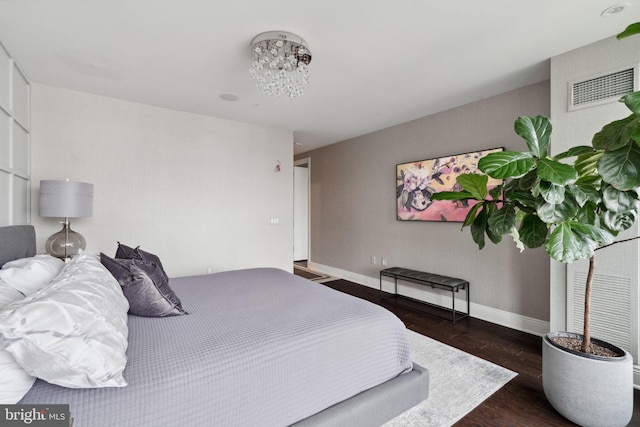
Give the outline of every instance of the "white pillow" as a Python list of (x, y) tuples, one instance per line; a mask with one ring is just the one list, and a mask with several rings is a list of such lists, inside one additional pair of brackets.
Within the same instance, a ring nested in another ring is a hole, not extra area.
[[(13, 356), (3, 348), (0, 348), (0, 404), (15, 404), (30, 390), (36, 378), (30, 375), (18, 364)], [(11, 303), (24, 298), (23, 294), (17, 290), (11, 287), (0, 279), (0, 310)]]
[(0, 404), (14, 404), (20, 401), (25, 394), (30, 390), (36, 378), (27, 373), (16, 361), (14, 357), (9, 352), (4, 349), (0, 349)]
[(51, 383), (70, 388), (119, 387), (128, 385), (122, 374), (126, 364), (126, 351), (128, 343), (127, 312), (129, 307), (118, 283), (108, 270), (94, 257), (81, 253), (66, 264), (56, 278), (48, 285), (20, 301), (15, 302), (0, 312), (0, 336), (5, 348), (28, 373)]
[(21, 292), (26, 296), (34, 292), (44, 285), (50, 282), (60, 271), (65, 264), (62, 260), (48, 255), (36, 255), (36, 256), (8, 262), (4, 264), (0, 270), (0, 279), (4, 280), (7, 284)]
[(0, 278), (0, 309), (8, 305), (13, 302), (24, 298), (25, 296), (21, 292), (14, 288), (10, 286), (6, 283)]

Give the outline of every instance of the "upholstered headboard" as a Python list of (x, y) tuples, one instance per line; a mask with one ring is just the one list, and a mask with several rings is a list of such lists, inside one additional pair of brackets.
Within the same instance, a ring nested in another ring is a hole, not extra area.
[(21, 258), (30, 257), (36, 255), (35, 228), (31, 225), (16, 225), (10, 226), (0, 227), (0, 266), (9, 261)]

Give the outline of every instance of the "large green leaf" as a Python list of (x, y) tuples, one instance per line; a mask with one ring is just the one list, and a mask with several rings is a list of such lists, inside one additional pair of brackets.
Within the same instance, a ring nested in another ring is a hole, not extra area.
[(511, 179), (503, 181), (503, 193), (507, 193), (513, 190), (514, 189), (518, 188), (518, 184), (521, 178), (519, 179)]
[(597, 212), (597, 204), (592, 202), (587, 202), (584, 206), (579, 209), (575, 216), (576, 220), (582, 223), (593, 225), (597, 224), (596, 223), (597, 215), (596, 210)]
[(535, 182), (534, 184), (529, 191), (531, 195), (537, 199), (541, 194), (541, 181), (539, 177)]
[(595, 134), (592, 140), (593, 147), (598, 150), (616, 150), (628, 144), (631, 139), (631, 135), (637, 126), (637, 116), (634, 114), (620, 120), (612, 122), (604, 126), (601, 131)]
[(640, 22), (636, 22), (629, 25), (627, 27), (624, 31), (620, 33), (616, 36), (619, 40), (636, 34), (640, 34)]
[(474, 199), (474, 196), (470, 193), (466, 191), (441, 191), (443, 192), (438, 192), (431, 195), (430, 199), (435, 201), (436, 200), (448, 200), (452, 201)]
[(632, 209), (636, 210), (638, 207), (638, 201), (634, 192), (626, 192), (617, 190), (611, 186), (605, 185), (602, 192), (602, 200), (606, 209), (614, 213), (621, 213)]
[(562, 203), (564, 199), (565, 193), (565, 186), (557, 185), (547, 181), (540, 181), (541, 195), (547, 203), (554, 204)]
[(530, 151), (536, 158), (545, 158), (548, 154), (548, 149), (552, 127), (549, 118), (542, 116), (533, 117), (521, 116), (515, 121), (514, 128), (515, 132), (525, 140)]
[(575, 182), (578, 176), (574, 167), (551, 159), (544, 158), (539, 160), (537, 171), (538, 177), (545, 181), (548, 181), (554, 184), (562, 186)]
[(534, 214), (526, 214), (522, 221), (519, 230), (519, 235), (522, 242), (529, 248), (536, 248), (542, 246), (545, 242), (548, 232), (548, 226)]
[(479, 169), (484, 173), (496, 179), (513, 178), (518, 178), (523, 176), (535, 167), (535, 161), (530, 153), (526, 152), (521, 152), (505, 151), (501, 152), (492, 153), (480, 159), (478, 165)]
[(640, 186), (640, 147), (634, 143), (630, 143), (625, 146), (615, 151), (606, 151), (598, 161), (598, 170), (603, 180), (619, 190), (625, 191)]
[(599, 186), (601, 182), (601, 177), (598, 175), (587, 175), (583, 176), (579, 176), (581, 177), (576, 181), (576, 185), (583, 185), (581, 184), (593, 185), (597, 187), (599, 187)]
[(462, 174), (457, 177), (457, 181), (464, 190), (471, 194), (474, 198), (478, 200), (482, 200), (486, 198), (487, 194), (487, 190), (488, 176), (480, 174)]
[(521, 239), (517, 228), (513, 227), (508, 234), (511, 236), (516, 246), (519, 250), (521, 252), (525, 251), (525, 247)]
[(615, 237), (608, 231), (600, 227), (594, 225), (581, 223), (582, 222), (573, 221), (568, 223), (571, 227), (574, 232), (579, 233), (583, 235), (589, 240), (593, 242), (598, 246), (603, 246), (612, 243)]
[(634, 128), (631, 134), (631, 136), (632, 140), (636, 142), (638, 144), (640, 144), (640, 123), (637, 124), (639, 125)]
[(514, 202), (518, 202), (520, 204), (524, 207), (536, 208), (537, 199), (528, 191), (520, 190), (511, 190), (506, 196), (507, 199)]
[(630, 210), (623, 212), (613, 212), (606, 209), (601, 215), (603, 223), (607, 228), (616, 234), (623, 231), (629, 229), (636, 222), (637, 218), (637, 210)]
[(476, 215), (479, 209), (483, 207), (483, 203), (475, 203), (470, 209), (467, 214), (464, 222), (462, 226), (462, 228), (469, 226), (473, 223), (476, 218)]
[(573, 218), (578, 210), (578, 205), (573, 201), (571, 197), (565, 197), (563, 202), (558, 204), (540, 203), (537, 207), (536, 211), (541, 220), (549, 224), (555, 224), (569, 220)]
[(553, 156), (553, 160), (560, 160), (594, 152), (593, 147), (589, 146), (575, 146), (564, 152)]
[(484, 248), (485, 244), (485, 234), (487, 226), (487, 211), (486, 206), (483, 206), (483, 209), (480, 210), (470, 227), (471, 234), (474, 241), (478, 246), (480, 250)]
[(539, 179), (535, 169), (530, 171), (526, 174), (517, 180), (518, 187), (522, 190), (529, 190), (536, 184)]
[(492, 216), (498, 215), (498, 209), (497, 205), (492, 203), (493, 204), (486, 204), (485, 206), (487, 213), (486, 219), (487, 223), (485, 227), (485, 231), (488, 238), (495, 244), (499, 243), (502, 239), (502, 234), (496, 233), (494, 231), (488, 224)]
[(582, 259), (589, 259), (593, 254), (597, 246), (595, 242), (587, 238), (584, 234), (574, 231), (570, 223), (560, 223), (550, 234), (545, 247), (548, 254), (554, 259), (560, 262), (567, 263)]
[(579, 177), (594, 175), (597, 173), (597, 162), (604, 152), (600, 150), (598, 151), (593, 151), (589, 153), (582, 154), (577, 157), (574, 163), (574, 166), (577, 172)]
[(489, 193), (494, 200), (499, 200), (502, 194), (503, 189), (503, 185), (501, 184), (494, 187), (489, 190)]
[(622, 99), (622, 100), (625, 104), (632, 112), (636, 114), (640, 114), (640, 91), (638, 91), (625, 95)]
[(595, 185), (582, 182), (576, 182), (576, 184), (566, 187), (574, 198), (580, 207), (583, 207), (586, 203), (590, 201), (596, 204), (600, 202), (601, 198), (600, 193), (598, 189)]
[(516, 221), (516, 212), (514, 206), (511, 204), (506, 204), (489, 217), (487, 223), (490, 230), (494, 235), (508, 234), (513, 227), (515, 227)]

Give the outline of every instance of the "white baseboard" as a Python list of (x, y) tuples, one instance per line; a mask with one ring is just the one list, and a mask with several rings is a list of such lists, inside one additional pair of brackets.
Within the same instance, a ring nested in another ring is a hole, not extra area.
[[(542, 336), (551, 330), (548, 322), (524, 316), (471, 302), (470, 306), (471, 316), (486, 321), (538, 336)], [(430, 303), (451, 308), (451, 292), (428, 288), (408, 283), (399, 285), (401, 294)], [(380, 289), (379, 277), (371, 277), (308, 261), (308, 268), (322, 273), (327, 274), (347, 280), (375, 289)], [(455, 299), (456, 310), (466, 312), (466, 295), (462, 290)], [(394, 292), (394, 281), (383, 277), (383, 291)]]

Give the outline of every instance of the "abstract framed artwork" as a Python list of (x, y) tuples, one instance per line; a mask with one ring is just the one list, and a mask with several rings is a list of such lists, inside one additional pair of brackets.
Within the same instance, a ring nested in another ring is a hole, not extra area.
[[(469, 173), (479, 173), (478, 161), (483, 157), (491, 153), (503, 151), (503, 148), (495, 148), (486, 150), (400, 164), (396, 165), (396, 202), (397, 220), (404, 221), (432, 221), (463, 222), (469, 210), (475, 202), (445, 201), (430, 201), (431, 196), (435, 193), (443, 191), (455, 191), (460, 189), (457, 183), (457, 176)], [(489, 178), (489, 186), (493, 187), (502, 183), (502, 180)]]

